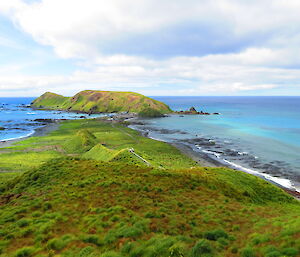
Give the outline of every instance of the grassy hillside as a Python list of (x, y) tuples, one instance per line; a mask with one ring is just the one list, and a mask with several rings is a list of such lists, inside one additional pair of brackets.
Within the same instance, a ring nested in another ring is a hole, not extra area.
[(163, 103), (137, 93), (129, 92), (100, 91), (87, 90), (78, 93), (72, 97), (66, 97), (48, 92), (39, 97), (32, 102), (32, 107), (44, 109), (56, 109), (85, 112), (89, 113), (106, 112), (104, 113), (123, 112), (132, 112), (145, 114), (149, 113), (152, 115), (159, 115), (171, 112), (170, 108)]
[[(139, 136), (137, 132), (119, 125), (91, 120), (65, 121), (59, 129), (44, 137), (27, 139), (9, 148), (1, 149), (0, 158), (0, 168), (5, 161), (6, 168), (12, 172), (0, 174), (0, 256), (39, 256), (140, 257), (168, 257), (237, 256), (247, 257), (300, 256), (300, 204), (280, 189), (261, 179), (245, 173), (225, 168), (209, 168), (201, 167), (170, 145)], [(36, 153), (35, 163), (26, 159)], [(143, 162), (136, 155), (146, 160), (150, 165)], [(134, 149), (135, 156), (129, 149)]]

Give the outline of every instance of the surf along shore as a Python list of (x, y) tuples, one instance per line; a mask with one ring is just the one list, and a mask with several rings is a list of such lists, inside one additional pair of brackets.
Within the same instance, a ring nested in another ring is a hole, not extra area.
[[(189, 144), (184, 142), (170, 143), (172, 142), (164, 142), (177, 148), (183, 155), (187, 156), (197, 163), (199, 166), (206, 167), (227, 167), (231, 169), (239, 170), (245, 172), (245, 170), (235, 168), (230, 165), (228, 165), (220, 160), (212, 158), (207, 154), (197, 151)], [(94, 120), (102, 121), (113, 124), (117, 124), (128, 127), (137, 131), (138, 131), (141, 136), (149, 138), (153, 140), (158, 140), (150, 137), (149, 134), (136, 128), (134, 125), (137, 124), (142, 124), (137, 115), (132, 113), (123, 113), (121, 114), (109, 115), (99, 118), (94, 118)], [(12, 146), (29, 138), (46, 136), (49, 133), (58, 129), (61, 123), (65, 121), (60, 119), (54, 119), (48, 123), (44, 126), (36, 129), (32, 134), (20, 138), (5, 140), (0, 141), (0, 155), (2, 153), (1, 148), (7, 148)], [(296, 199), (300, 200), (300, 192), (283, 186), (277, 183), (258, 174), (257, 176), (279, 187), (289, 194), (296, 198)], [(0, 169), (2, 173), (8, 171)], [(246, 171), (246, 173), (253, 174)], [(82, 118), (81, 121), (85, 121)]]
[[(227, 167), (231, 169), (238, 170), (256, 176), (269, 182), (279, 187), (300, 201), (300, 192), (293, 188), (292, 187), (288, 187), (279, 183), (276, 183), (276, 177), (272, 178), (270, 175), (263, 174), (258, 172), (254, 172), (243, 167), (233, 165), (229, 162), (225, 162), (217, 158), (213, 158), (208, 154), (204, 152), (198, 150), (193, 141), (193, 140), (188, 139), (184, 140), (184, 139), (177, 142), (173, 142), (163, 141), (170, 144), (180, 150), (184, 154), (188, 156), (198, 163), (200, 166), (207, 167)], [(129, 127), (138, 131), (144, 136), (148, 137), (155, 140), (159, 140), (161, 139), (151, 137), (148, 132), (155, 128), (153, 128), (144, 123), (146, 119), (140, 120), (136, 117), (134, 118), (130, 117), (127, 119), (122, 116), (116, 116), (114, 120), (121, 121), (127, 120), (129, 123)], [(172, 130), (162, 129), (158, 131), (164, 134), (172, 134), (174, 131)], [(144, 125), (144, 127), (141, 131), (140, 127), (134, 125)], [(178, 132), (182, 133), (182, 131), (176, 131), (174, 132)], [(196, 138), (199, 140), (199, 137)]]

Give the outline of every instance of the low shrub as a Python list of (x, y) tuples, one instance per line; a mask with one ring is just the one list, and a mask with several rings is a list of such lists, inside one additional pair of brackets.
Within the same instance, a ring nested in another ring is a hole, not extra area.
[(121, 253), (125, 255), (126, 254), (127, 254), (133, 249), (134, 245), (132, 242), (126, 242), (123, 246), (121, 250)]
[(19, 249), (15, 252), (14, 257), (28, 257), (33, 256), (36, 251), (37, 250), (33, 247), (24, 247), (20, 249)]
[(95, 249), (93, 247), (89, 246), (88, 246), (84, 248), (80, 250), (80, 251), (76, 257), (87, 257), (91, 256)]
[(16, 224), (20, 227), (25, 227), (29, 225), (31, 221), (28, 219), (20, 219)]
[(96, 246), (100, 246), (103, 245), (102, 239), (101, 241), (99, 237), (100, 236), (94, 235), (86, 235), (82, 237), (82, 241), (86, 243), (90, 243), (96, 245)]
[(100, 255), (100, 257), (124, 257), (122, 255), (114, 251), (108, 251), (110, 252), (106, 252)]
[(296, 255), (297, 257), (299, 252), (296, 248), (291, 247), (287, 248), (282, 249), (282, 251), (281, 251), (283, 255), (295, 257)]
[(246, 247), (242, 249), (241, 252), (241, 256), (244, 257), (256, 257), (256, 254), (254, 250), (252, 250), (254, 249), (250, 247)]
[(208, 231), (204, 233), (204, 236), (206, 239), (215, 241), (219, 239), (220, 238), (226, 238), (224, 239), (228, 238), (228, 235), (224, 230), (220, 229), (215, 229), (217, 230)]
[(252, 241), (253, 244), (256, 245), (267, 242), (270, 240), (268, 235), (255, 233), (256, 234), (253, 234), (251, 235)]
[(66, 247), (67, 244), (71, 241), (72, 241), (72, 237), (68, 235), (64, 235), (63, 237), (59, 238), (54, 238), (48, 241), (47, 246), (48, 249), (57, 250), (61, 250)]
[(191, 251), (191, 257), (199, 257), (204, 255), (208, 256), (212, 256), (213, 252), (213, 249), (209, 242), (205, 239), (201, 239), (203, 240), (198, 241), (194, 246)]

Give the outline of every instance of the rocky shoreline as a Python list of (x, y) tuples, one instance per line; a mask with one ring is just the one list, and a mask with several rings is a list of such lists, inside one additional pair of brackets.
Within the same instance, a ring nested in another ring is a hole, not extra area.
[[(216, 158), (212, 158), (212, 156), (203, 152), (197, 150), (195, 146), (195, 142), (190, 139), (185, 140), (179, 140), (176, 142), (166, 142), (174, 146), (178, 149), (184, 154), (188, 156), (201, 165), (199, 166), (210, 167), (223, 167), (234, 168), (227, 164)], [(136, 114), (123, 114), (125, 113), (112, 116), (109, 115), (101, 118), (95, 118), (102, 121), (120, 123), (138, 131), (144, 136), (153, 139), (160, 140), (156, 138), (152, 138), (149, 132), (151, 129), (156, 130), (148, 126), (146, 130), (139, 129), (136, 125), (141, 126), (145, 126), (147, 125), (144, 121), (140, 120)], [(16, 139), (0, 141), (0, 148), (8, 147), (13, 144), (20, 141), (30, 137), (39, 136), (43, 136), (52, 131), (57, 129), (61, 121), (66, 119), (42, 119), (36, 122), (43, 122), (44, 126), (36, 129), (33, 134), (20, 138), (16, 138)], [(300, 193), (296, 191), (286, 187), (267, 179), (262, 176), (258, 176), (276, 185), (295, 197), (295, 198), (300, 199)], [(170, 130), (163, 129), (159, 131), (163, 134), (184, 133), (174, 129)], [(206, 142), (209, 144), (209, 141)]]
[[(187, 155), (198, 163), (202, 166), (211, 167), (227, 167), (231, 169), (239, 170), (259, 177), (281, 188), (299, 200), (300, 200), (300, 193), (295, 189), (290, 188), (278, 183), (267, 176), (263, 173), (255, 172), (257, 173), (247, 172), (248, 168), (243, 169), (236, 167), (225, 162), (220, 158), (216, 157), (219, 154), (217, 149), (209, 153), (206, 153), (200, 150), (198, 144), (209, 146), (215, 146), (215, 141), (203, 138), (195, 138), (193, 139), (187, 139), (177, 140), (176, 142), (166, 141), (164, 142), (171, 144), (180, 150), (182, 153)], [(174, 129), (169, 130), (165, 129), (161, 129), (150, 127), (152, 126), (137, 118), (135, 119), (129, 120), (129, 127), (138, 131), (144, 136), (157, 140), (164, 141), (158, 138), (154, 138), (151, 136), (151, 132), (155, 131), (161, 134), (175, 134), (173, 133), (185, 134), (185, 132)], [(241, 153), (235, 152), (230, 154), (239, 156)], [(140, 129), (142, 125), (144, 128)]]

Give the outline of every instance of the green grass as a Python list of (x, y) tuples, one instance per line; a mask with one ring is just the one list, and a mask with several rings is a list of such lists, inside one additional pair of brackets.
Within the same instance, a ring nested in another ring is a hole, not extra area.
[(95, 135), (88, 130), (85, 129), (81, 129), (83, 130), (79, 130), (74, 136), (72, 136), (67, 140), (63, 143), (63, 148), (66, 152), (77, 153), (84, 153), (88, 151), (92, 148), (98, 143), (96, 138)]
[(150, 118), (157, 117), (161, 117), (163, 116), (161, 112), (155, 109), (151, 108), (146, 108), (142, 110), (137, 114), (141, 117)]
[[(0, 161), (5, 160), (8, 169), (18, 171), (9, 173), (0, 173), (0, 256), (6, 257), (15, 256), (100, 256), (147, 257), (152, 256), (171, 257), (222, 256), (300, 256), (300, 204), (282, 190), (261, 179), (245, 173), (225, 168), (210, 168), (200, 167), (188, 157), (183, 155), (175, 148), (165, 143), (141, 137), (137, 132), (117, 124), (106, 123), (94, 120), (64, 121), (59, 129), (43, 137), (27, 139), (5, 149), (6, 153), (0, 153)], [(150, 166), (135, 159), (131, 162), (132, 155), (127, 148), (133, 148), (134, 152), (149, 162)], [(16, 166), (14, 156), (18, 156), (21, 166)], [(35, 161), (25, 157), (37, 155)]]
[(111, 160), (115, 153), (115, 151), (109, 149), (101, 144), (98, 144), (96, 145), (88, 151), (82, 155), (83, 158), (92, 159), (100, 161), (107, 161)]
[(115, 112), (133, 112), (140, 113), (144, 116), (162, 115), (163, 114), (172, 112), (168, 106), (161, 102), (142, 95), (137, 93), (129, 92), (101, 91), (86, 90), (78, 93), (72, 97), (65, 97), (53, 93), (47, 92), (33, 101), (32, 107), (47, 109), (58, 109), (88, 112), (106, 112), (110, 113)]
[(41, 152), (25, 151), (23, 152), (15, 152), (0, 154), (0, 170), (5, 171), (23, 171), (28, 169), (37, 167), (50, 159), (59, 157), (61, 156), (59, 152), (55, 151), (47, 151)]
[[(6, 153), (0, 153), (0, 171), (22, 171), (37, 167), (49, 160), (63, 156), (68, 155), (106, 161), (115, 158), (125, 161), (140, 162), (134, 155), (124, 149), (133, 148), (135, 152), (156, 167), (170, 168), (191, 167), (197, 165), (191, 159), (183, 155), (174, 147), (162, 142), (156, 141), (140, 136), (136, 131), (120, 125), (101, 122), (93, 120), (82, 120), (80, 121), (67, 121), (62, 124), (59, 129), (46, 136), (40, 137), (31, 137), (12, 146), (4, 149)], [(111, 155), (106, 155), (106, 153), (111, 153)]]

